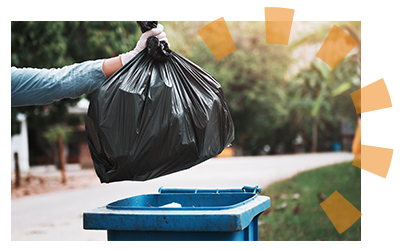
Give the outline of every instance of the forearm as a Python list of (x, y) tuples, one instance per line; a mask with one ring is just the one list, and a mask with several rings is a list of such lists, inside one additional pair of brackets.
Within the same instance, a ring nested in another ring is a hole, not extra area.
[(107, 78), (117, 71), (118, 69), (122, 67), (122, 64), (120, 56), (116, 56), (118, 57), (108, 58), (110, 59), (105, 59), (103, 65), (102, 64), (102, 69), (104, 73), (106, 78)]
[(44, 105), (63, 98), (76, 98), (83, 94), (86, 94), (94, 91), (108, 78), (137, 54), (146, 47), (146, 42), (148, 37), (155, 36), (161, 41), (168, 43), (165, 32), (163, 32), (163, 26), (159, 23), (157, 27), (143, 33), (134, 50), (109, 59), (93, 61), (88, 61), (83, 63), (66, 66), (60, 69), (36, 69), (30, 68), (18, 69), (14, 67), (11, 68), (11, 94), (12, 98), (11, 102), (11, 106)]
[(11, 105), (14, 106), (37, 105), (44, 105), (63, 98), (76, 98), (83, 94), (90, 93), (98, 89), (99, 86), (105, 81), (106, 77), (102, 69), (104, 60), (96, 60), (72, 65), (57, 69), (40, 69), (28, 68), (18, 69), (12, 66), (11, 73)]

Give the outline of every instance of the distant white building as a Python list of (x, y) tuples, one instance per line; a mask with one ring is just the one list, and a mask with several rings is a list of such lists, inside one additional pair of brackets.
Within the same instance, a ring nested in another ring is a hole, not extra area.
[(29, 161), (28, 136), (27, 123), (26, 116), (23, 114), (18, 114), (17, 119), (20, 123), (20, 134), (13, 135), (11, 139), (11, 171), (14, 171), (15, 167), (14, 157), (14, 153), (18, 153), (18, 159), (19, 163), (20, 171), (26, 172), (30, 170)]

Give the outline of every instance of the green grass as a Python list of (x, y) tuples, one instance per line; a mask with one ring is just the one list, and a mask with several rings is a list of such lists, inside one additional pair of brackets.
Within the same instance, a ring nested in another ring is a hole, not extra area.
[[(262, 194), (271, 197), (271, 207), (259, 217), (259, 240), (291, 241), (340, 240), (361, 241), (361, 218), (344, 232), (339, 234), (321, 207), (318, 197), (318, 193), (323, 193), (327, 198), (336, 190), (361, 212), (361, 169), (351, 165), (351, 162), (338, 164), (324, 167), (300, 173), (289, 179), (277, 182), (263, 189)], [(297, 214), (294, 214), (293, 208), (298, 204), (301, 209)], [(281, 210), (276, 209), (285, 202), (287, 203), (286, 208)], [(301, 196), (297, 199), (291, 198), (296, 192)]]

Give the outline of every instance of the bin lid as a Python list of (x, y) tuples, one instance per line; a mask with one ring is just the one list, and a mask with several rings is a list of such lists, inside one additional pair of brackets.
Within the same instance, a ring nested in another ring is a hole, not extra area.
[[(241, 189), (216, 189), (212, 190), (198, 189), (170, 189), (160, 188), (158, 194), (152, 194), (140, 195), (116, 201), (109, 204), (84, 213), (83, 217), (84, 223), (84, 229), (109, 230), (128, 230), (151, 231), (239, 231), (244, 229), (250, 224), (254, 217), (270, 207), (270, 198), (256, 194), (262, 190), (258, 187), (250, 188), (245, 186)], [(176, 206), (169, 207), (170, 203)]]

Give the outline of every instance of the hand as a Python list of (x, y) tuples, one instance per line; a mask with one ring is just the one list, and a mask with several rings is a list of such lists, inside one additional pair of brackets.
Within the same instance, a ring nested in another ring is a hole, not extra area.
[(146, 42), (149, 37), (156, 36), (159, 40), (160, 41), (165, 41), (168, 45), (168, 47), (170, 47), (166, 34), (163, 30), (164, 29), (163, 25), (159, 24), (158, 23), (157, 27), (150, 30), (142, 34), (141, 38), (140, 39), (137, 43), (135, 48), (131, 51), (120, 55), (122, 64), (123, 65), (125, 64), (141, 51), (146, 48)]

